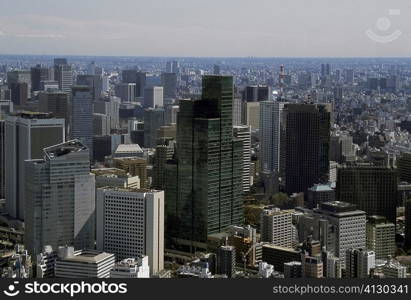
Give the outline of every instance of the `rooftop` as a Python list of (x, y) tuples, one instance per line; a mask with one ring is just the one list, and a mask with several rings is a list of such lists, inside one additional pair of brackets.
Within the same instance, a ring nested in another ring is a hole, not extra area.
[(141, 148), (138, 144), (119, 144), (115, 152), (117, 154), (128, 153), (133, 152), (137, 153), (141, 153), (143, 152)]
[(88, 149), (83, 143), (78, 140), (72, 140), (56, 145), (43, 149), (44, 153), (48, 159), (50, 159), (62, 156), (75, 152), (88, 151)]
[(78, 250), (80, 251), (75, 251), (73, 256), (69, 256), (64, 258), (63, 260), (66, 261), (76, 262), (85, 263), (97, 263), (110, 257), (114, 255), (109, 253), (101, 252), (93, 250)]

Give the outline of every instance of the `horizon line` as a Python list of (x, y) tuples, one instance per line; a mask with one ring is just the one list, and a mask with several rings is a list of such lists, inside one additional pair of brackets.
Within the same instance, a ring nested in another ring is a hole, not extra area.
[(330, 59), (411, 59), (411, 56), (173, 56), (169, 55), (163, 56), (155, 55), (151, 56), (147, 55), (107, 55), (75, 54), (20, 54), (0, 53), (0, 56), (44, 56), (57, 57), (55, 58), (62, 57), (114, 57), (121, 58), (125, 57), (130, 58), (173, 58), (180, 59), (184, 58), (205, 59), (323, 59), (321, 58)]

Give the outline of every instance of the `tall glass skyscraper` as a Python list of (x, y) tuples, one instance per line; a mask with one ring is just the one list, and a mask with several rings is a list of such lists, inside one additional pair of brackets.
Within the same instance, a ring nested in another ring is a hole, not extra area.
[(285, 164), (285, 187), (288, 194), (304, 192), (315, 184), (328, 181), (329, 162), (331, 106), (327, 104), (317, 104), (301, 103), (299, 104), (287, 104), (284, 109), (284, 115), (286, 127)]
[[(243, 223), (242, 175), (243, 169), (243, 142), (233, 138), (232, 117), (233, 89), (233, 78), (229, 76), (204, 76), (202, 86), (202, 100), (181, 100), (178, 118), (177, 138), (176, 197), (166, 198), (168, 202), (168, 224), (169, 230), (167, 234), (179, 246), (185, 246), (186, 250), (193, 252), (197, 248), (205, 248), (208, 235), (220, 232), (232, 224), (238, 225)], [(175, 187), (169, 186), (165, 189), (175, 189)]]
[(77, 86), (72, 88), (72, 95), (71, 122), (72, 126), (71, 131), (71, 138), (80, 140), (88, 147), (91, 159), (93, 156), (93, 121), (94, 101), (93, 94), (89, 87), (85, 86)]

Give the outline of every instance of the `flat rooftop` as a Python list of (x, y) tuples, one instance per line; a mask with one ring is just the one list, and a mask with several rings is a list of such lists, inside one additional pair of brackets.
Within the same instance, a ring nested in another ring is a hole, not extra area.
[(89, 149), (83, 144), (83, 143), (78, 140), (72, 140), (67, 142), (56, 145), (43, 149), (45, 155), (50, 159), (58, 157), (69, 154), (69, 153), (85, 151)]
[(82, 250), (74, 252), (74, 256), (69, 256), (62, 259), (62, 261), (66, 261), (84, 263), (97, 263), (106, 259), (114, 255), (114, 254), (90, 250)]
[(142, 153), (143, 151), (139, 145), (137, 144), (119, 144), (115, 152), (115, 153), (119, 154), (126, 153), (132, 153), (130, 152), (138, 153)]

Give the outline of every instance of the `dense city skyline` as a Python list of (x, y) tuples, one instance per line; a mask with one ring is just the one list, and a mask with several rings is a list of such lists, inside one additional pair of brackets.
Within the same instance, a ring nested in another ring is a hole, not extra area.
[[(408, 294), (408, 283), (400, 279), (411, 278), (411, 39), (407, 31), (411, 26), (409, 1), (347, 0), (299, 0), (147, 1), (71, 0), (51, 1), (3, 0), (0, 16), (0, 230), (0, 279), (0, 293), (16, 297), (19, 293), (122, 294), (146, 284), (137, 278), (183, 279), (192, 288), (189, 279), (250, 279), (237, 288), (226, 280), (221, 287), (233, 297), (237, 289), (249, 298), (262, 298), (264, 287), (254, 288), (252, 279), (268, 278), (270, 295), (283, 293), (284, 287), (307, 288), (307, 294)], [(177, 288), (178, 293), (197, 298), (187, 287)], [(207, 286), (220, 280), (208, 280), (200, 290), (220, 292)], [(87, 290), (88, 279), (103, 278)], [(31, 281), (40, 291), (28, 292)], [(151, 293), (164, 289), (162, 282)]]

